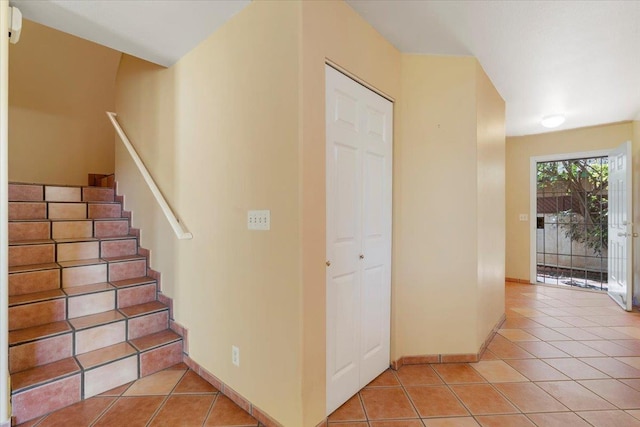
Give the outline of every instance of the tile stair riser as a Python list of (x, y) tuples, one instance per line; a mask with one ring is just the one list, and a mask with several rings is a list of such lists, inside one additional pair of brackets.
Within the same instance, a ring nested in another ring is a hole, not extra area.
[(10, 221), (8, 224), (8, 236), (9, 242), (15, 241), (32, 240), (46, 240), (50, 238), (50, 233), (51, 223), (48, 221)]
[(82, 202), (82, 189), (79, 187), (50, 186), (45, 186), (44, 191), (44, 195), (45, 201), (52, 202)]
[(11, 220), (8, 224), (8, 232), (9, 242), (35, 240), (64, 239), (100, 237), (115, 237), (126, 236), (130, 234), (129, 221), (127, 218), (119, 220), (120, 216), (118, 219), (113, 219), (108, 221), (97, 219), (68, 218), (37, 220), (30, 221), (24, 220)]
[(115, 201), (115, 192), (113, 188), (104, 188), (84, 187), (82, 190), (82, 200), (86, 202), (111, 202)]
[(11, 182), (8, 186), (8, 197), (9, 201), (44, 201), (44, 185), (16, 184), (11, 184)]
[(75, 353), (80, 354), (95, 350), (115, 344), (126, 341), (126, 319), (118, 321), (85, 329), (75, 332)]
[(124, 308), (156, 300), (157, 294), (157, 287), (155, 283), (145, 284), (124, 288), (117, 290), (117, 308)]
[(100, 242), (96, 241), (92, 241), (88, 242), (62, 243), (56, 243), (56, 261), (61, 262), (79, 260), (95, 259), (100, 257)]
[(9, 201), (59, 201), (112, 202), (115, 200), (115, 192), (113, 188), (109, 187), (75, 186), (64, 186), (31, 184), (21, 184), (9, 183)]
[(140, 376), (143, 377), (154, 373), (181, 362), (183, 358), (183, 345), (181, 341), (172, 343), (154, 348), (139, 354)]
[(135, 255), (137, 254), (138, 244), (136, 238), (126, 238), (128, 239), (114, 240), (105, 240), (100, 242), (100, 252), (102, 257), (115, 257)]
[(169, 322), (168, 309), (160, 312), (148, 314), (133, 318), (128, 319), (127, 337), (129, 341), (147, 335), (165, 330), (169, 327)]
[(51, 226), (53, 239), (72, 239), (93, 238), (93, 222), (90, 220), (78, 220), (76, 221), (54, 221)]
[(94, 219), (111, 218), (122, 218), (122, 209), (121, 204), (117, 203), (88, 203), (88, 218)]
[(138, 259), (140, 260), (128, 261), (123, 261), (109, 262), (109, 281), (116, 281), (145, 276), (147, 271), (146, 260), (144, 259)]
[(55, 300), (47, 301), (15, 306), (9, 308), (9, 331), (60, 321), (66, 319), (66, 307), (64, 299), (57, 299)]
[(129, 234), (129, 219), (121, 219), (116, 220), (94, 220), (94, 236), (98, 238), (111, 237), (125, 236)]
[(110, 291), (107, 291), (87, 294), (83, 295), (68, 297), (67, 303), (69, 319), (95, 314), (116, 309), (115, 308), (116, 294), (114, 289)]
[(55, 246), (52, 242), (47, 244), (21, 245), (9, 245), (9, 267), (35, 264), (43, 264), (55, 262)]
[(84, 393), (83, 400), (101, 393), (132, 381), (138, 379), (139, 368), (138, 355), (134, 354), (123, 359), (114, 361), (95, 368), (83, 370), (83, 387)]
[(105, 219), (117, 219), (124, 218), (121, 204), (116, 202), (45, 202), (37, 203), (15, 202), (11, 202), (11, 220), (19, 221), (26, 220), (73, 220), (92, 219), (96, 220)]
[(99, 283), (103, 283), (108, 281), (107, 274), (107, 265), (103, 263), (99, 264), (94, 264), (82, 266), (67, 267), (63, 267), (61, 276), (62, 278), (62, 287), (64, 288)]
[(81, 400), (81, 374), (78, 373), (40, 386), (24, 390), (12, 395), (12, 410), (16, 424), (20, 424), (55, 410), (68, 406)]
[[(94, 259), (102, 257), (117, 257), (137, 255), (137, 238), (126, 235), (105, 236), (91, 241), (84, 240), (94, 238), (90, 236), (60, 237), (72, 241), (26, 244), (9, 244), (9, 267), (70, 261)], [(78, 239), (74, 243), (73, 239)]]
[(45, 202), (9, 202), (8, 209), (8, 220), (22, 220), (47, 219), (47, 207)]
[(71, 331), (63, 334), (9, 347), (9, 361), (10, 373), (14, 373), (38, 366), (54, 362), (69, 357), (73, 356), (73, 335)]
[(36, 292), (50, 290), (60, 288), (60, 273), (59, 269), (48, 269), (50, 270), (45, 270), (20, 273), (9, 273), (9, 296), (20, 295)]
[(47, 217), (51, 220), (70, 219), (87, 219), (87, 203), (59, 203), (49, 202), (48, 205), (48, 213)]

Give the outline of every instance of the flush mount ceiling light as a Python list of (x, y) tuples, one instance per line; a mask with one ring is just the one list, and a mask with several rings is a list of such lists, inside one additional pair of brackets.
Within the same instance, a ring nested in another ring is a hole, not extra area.
[(563, 115), (548, 115), (550, 116), (545, 116), (541, 121), (542, 126), (546, 128), (555, 128), (559, 126), (565, 122), (565, 116)]

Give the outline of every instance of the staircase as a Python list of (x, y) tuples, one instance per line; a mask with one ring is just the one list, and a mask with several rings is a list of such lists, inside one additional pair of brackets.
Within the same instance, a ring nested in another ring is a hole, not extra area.
[(121, 199), (117, 198), (113, 188), (60, 186), (25, 184), (9, 184), (9, 366), (11, 375), (14, 422), (21, 423), (150, 374), (182, 361), (183, 344), (180, 336), (169, 329), (169, 307), (158, 300), (159, 291), (157, 281), (150, 276), (146, 257), (141, 255), (138, 238), (130, 226), (130, 214), (122, 210)]

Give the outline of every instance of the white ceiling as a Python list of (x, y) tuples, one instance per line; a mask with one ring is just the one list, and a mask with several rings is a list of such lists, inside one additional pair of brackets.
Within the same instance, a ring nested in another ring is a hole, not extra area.
[[(568, 119), (560, 130), (640, 118), (640, 0), (614, 1), (500, 1), (470, 1), (346, 0), (352, 7), (402, 52), (444, 55), (471, 55), (477, 57), (507, 104), (507, 135), (535, 134), (548, 131), (538, 123), (544, 115), (563, 113)], [(248, 4), (249, 0), (164, 0), (12, 0), (11, 4), (19, 7), (26, 18), (165, 66), (171, 65)]]
[(346, 0), (352, 7), (402, 52), (445, 55), (471, 55), (477, 58), (506, 102), (507, 114), (507, 135), (525, 135), (548, 131), (539, 124), (543, 116), (559, 113), (566, 114), (566, 123), (555, 130), (581, 127), (640, 118), (640, 1), (412, 1)]
[(19, 8), (25, 18), (42, 24), (144, 59), (165, 66), (170, 66), (198, 44), (248, 4), (251, 0), (217, 0), (213, 1), (189, 0), (11, 0), (10, 4)]

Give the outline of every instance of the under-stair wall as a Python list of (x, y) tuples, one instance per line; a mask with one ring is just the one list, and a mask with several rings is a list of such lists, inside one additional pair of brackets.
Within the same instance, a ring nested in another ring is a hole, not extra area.
[(113, 188), (62, 186), (18, 183), (9, 185), (9, 365), (12, 381), (13, 423), (21, 423), (181, 362), (183, 358), (183, 339), (170, 329), (170, 300), (160, 293), (156, 273), (148, 268), (148, 252), (139, 246), (139, 231), (130, 227), (130, 213), (122, 211), (122, 199), (116, 196)]

